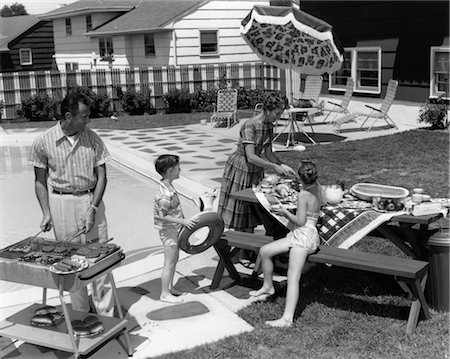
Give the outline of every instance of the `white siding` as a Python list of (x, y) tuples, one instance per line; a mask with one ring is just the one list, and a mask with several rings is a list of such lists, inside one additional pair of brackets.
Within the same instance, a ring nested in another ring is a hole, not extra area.
[[(85, 35), (86, 31), (86, 22), (85, 15), (80, 16), (75, 16), (71, 17), (72, 33), (71, 37), (66, 35), (65, 18), (53, 19), (55, 50), (55, 59), (59, 70), (65, 70), (65, 62), (78, 63), (79, 69), (86, 69), (94, 67), (94, 62), (92, 52), (99, 53), (98, 39), (89, 37)], [(94, 29), (108, 21), (119, 14), (118, 13), (95, 13), (91, 15)], [(101, 62), (97, 61), (98, 66), (103, 67), (108, 62)], [(114, 39), (114, 47), (116, 40)]]
[[(240, 34), (240, 28), (241, 22), (250, 11), (254, 5), (268, 5), (270, 1), (211, 1), (185, 17), (174, 24), (174, 28), (176, 32), (177, 57), (175, 62), (174, 54), (171, 52), (170, 64), (185, 65), (213, 63), (245, 62), (247, 61), (254, 62), (259, 60), (242, 38)], [(206, 29), (218, 29), (219, 55), (215, 56), (200, 56), (200, 47), (199, 30)]]
[[(270, 1), (242, 1), (211, 1), (174, 23), (172, 28), (169, 24), (166, 29), (174, 29), (176, 37), (176, 59), (173, 44), (172, 31), (155, 33), (155, 57), (144, 57), (144, 34), (117, 35), (113, 36), (113, 44), (115, 60), (113, 64), (114, 68), (178, 65), (186, 65), (239, 62), (255, 62), (260, 61), (240, 35), (240, 28), (241, 22), (250, 11), (254, 5), (268, 5)], [(59, 69), (64, 70), (66, 62), (78, 62), (80, 69), (99, 68), (108, 67), (108, 62), (97, 59), (94, 61), (93, 51), (98, 57), (99, 51), (98, 39), (85, 36), (86, 28), (85, 16), (72, 16), (72, 36), (66, 36), (65, 27), (65, 19), (54, 19), (54, 25), (56, 61)], [(219, 55), (200, 56), (200, 30), (206, 30), (213, 29), (218, 30), (218, 37)], [(92, 21), (95, 28), (115, 17), (118, 13), (93, 13)]]

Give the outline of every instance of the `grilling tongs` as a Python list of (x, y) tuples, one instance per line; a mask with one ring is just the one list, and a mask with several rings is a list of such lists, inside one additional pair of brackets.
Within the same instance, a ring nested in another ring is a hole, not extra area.
[(83, 228), (70, 237), (67, 238), (62, 241), (63, 242), (70, 242), (80, 235), (85, 233), (86, 232), (86, 228), (84, 226)]

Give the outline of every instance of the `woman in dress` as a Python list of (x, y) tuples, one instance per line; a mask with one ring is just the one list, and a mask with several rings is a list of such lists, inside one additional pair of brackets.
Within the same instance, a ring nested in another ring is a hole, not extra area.
[[(229, 158), (225, 166), (219, 201), (218, 211), (223, 217), (226, 228), (253, 233), (253, 228), (260, 224), (257, 218), (253, 213), (250, 206), (244, 202), (230, 198), (230, 193), (250, 187), (259, 183), (264, 176), (264, 169), (269, 169), (280, 175), (296, 174), (292, 168), (282, 163), (272, 150), (273, 125), (287, 107), (288, 102), (285, 96), (279, 93), (270, 93), (264, 100), (261, 113), (252, 118), (245, 121), (240, 130), (239, 139), (237, 149)], [(260, 156), (264, 152), (264, 158)]]

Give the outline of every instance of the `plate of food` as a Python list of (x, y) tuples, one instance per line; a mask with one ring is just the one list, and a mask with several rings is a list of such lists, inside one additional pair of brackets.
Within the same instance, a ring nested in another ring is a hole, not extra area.
[(49, 267), (50, 271), (56, 274), (62, 275), (71, 274), (81, 271), (85, 269), (89, 266), (89, 263), (85, 261), (80, 259), (74, 260), (66, 258)]

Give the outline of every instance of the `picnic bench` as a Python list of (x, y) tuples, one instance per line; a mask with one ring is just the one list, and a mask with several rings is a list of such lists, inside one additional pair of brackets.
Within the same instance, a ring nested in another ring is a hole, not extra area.
[[(409, 296), (412, 301), (405, 333), (412, 334), (417, 324), (421, 309), (426, 319), (431, 318), (428, 305), (424, 295), (424, 291), (428, 275), (428, 262), (407, 258), (369, 253), (321, 245), (318, 252), (308, 256), (308, 262), (323, 263), (351, 269), (393, 276), (396, 281)], [(232, 279), (238, 282), (241, 278), (231, 259), (242, 249), (246, 249), (258, 253), (262, 246), (273, 241), (273, 237), (259, 234), (235, 231), (225, 231), (214, 247), (220, 257), (210, 289), (215, 289), (219, 286), (225, 267)], [(255, 267), (254, 275), (258, 269)]]

